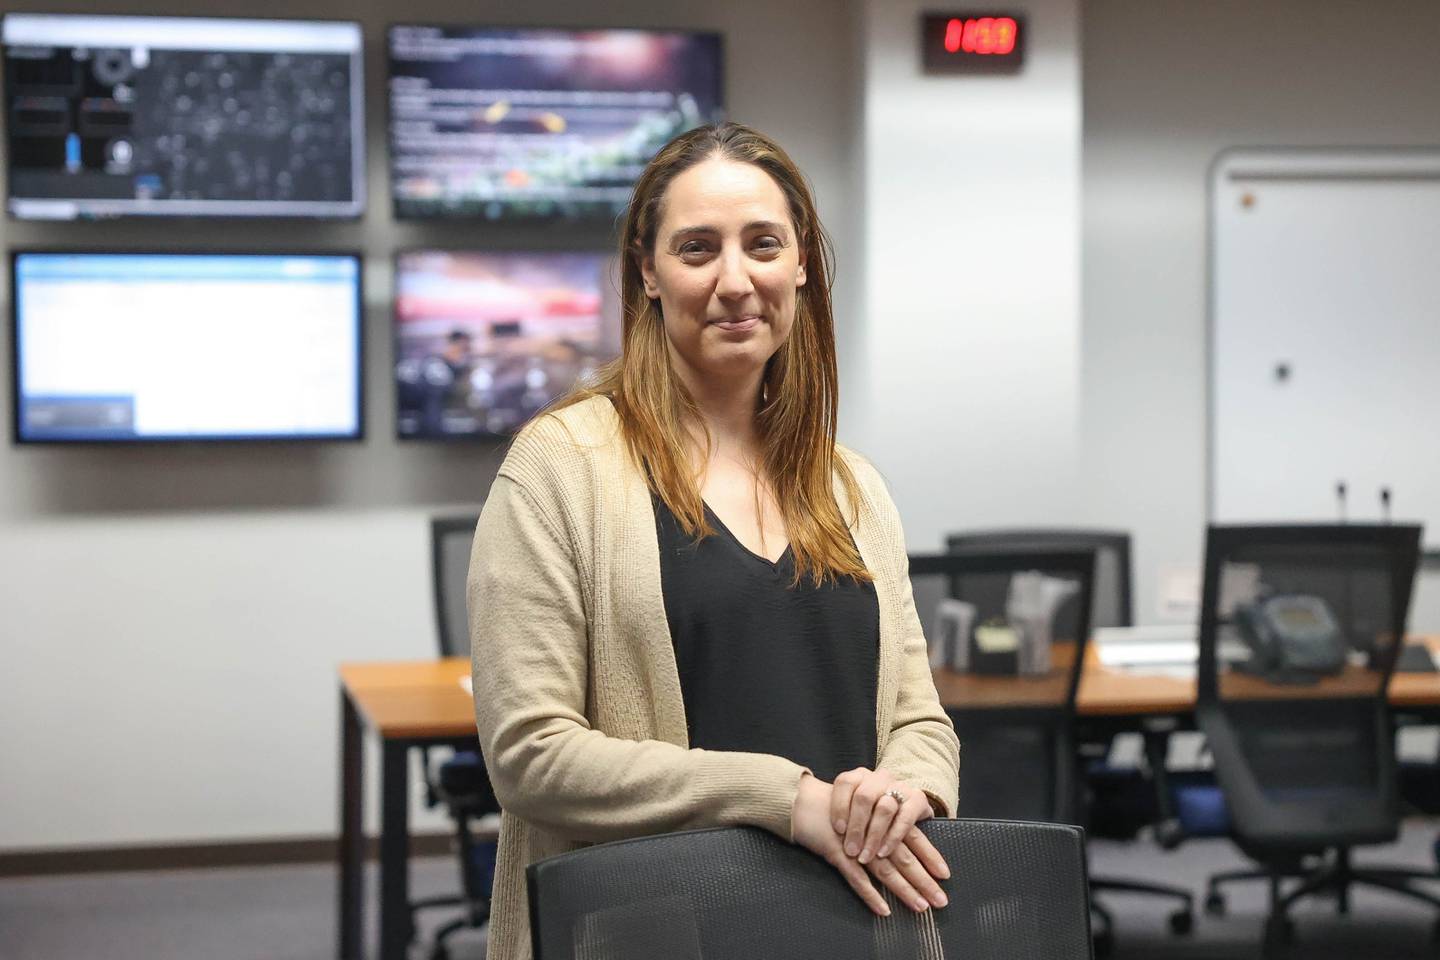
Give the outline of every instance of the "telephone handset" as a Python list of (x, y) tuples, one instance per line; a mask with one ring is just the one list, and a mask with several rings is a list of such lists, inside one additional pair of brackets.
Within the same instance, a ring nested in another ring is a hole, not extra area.
[(1338, 621), (1324, 600), (1317, 596), (1302, 594), (1277, 594), (1235, 607), (1235, 620), (1241, 637), (1253, 652), (1252, 661), (1243, 668), (1281, 682), (1316, 682), (1321, 676), (1339, 673), (1346, 663), (1346, 646)]

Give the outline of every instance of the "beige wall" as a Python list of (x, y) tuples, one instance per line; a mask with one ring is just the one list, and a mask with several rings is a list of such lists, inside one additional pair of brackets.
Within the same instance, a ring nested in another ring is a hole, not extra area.
[[(811, 177), (842, 264), (854, 268), (858, 207), (853, 195), (856, 131), (851, 7), (826, 0), (576, 4), (549, 0), (523, 4), (445, 0), (374, 0), (361, 4), (298, 0), (284, 8), (285, 17), (359, 17), (365, 30), (370, 210), (360, 223), (137, 223), (45, 224), (0, 222), (4, 246), (359, 248), (366, 254), (367, 439), (359, 445), (61, 449), (0, 447), (0, 811), (0, 849), (321, 834), (336, 828), (337, 661), (349, 659), (417, 657), (434, 652), (426, 518), (437, 509), (477, 508), (499, 463), (496, 446), (401, 444), (393, 439), (393, 390), (389, 377), (390, 251), (403, 245), (494, 243), (496, 228), (467, 224), (395, 224), (388, 213), (384, 118), (384, 27), (390, 21), (659, 26), (721, 30), (726, 34), (726, 85), (731, 115), (777, 135)], [(258, 8), (244, 1), (70, 0), (65, 11), (253, 16)], [(513, 232), (503, 242), (562, 247), (578, 239), (562, 230)], [(842, 327), (855, 323), (846, 279), (836, 290)], [(0, 413), (10, 420), (8, 386)]]
[(1007, 8), (1025, 16), (1029, 37), (1022, 71), (1004, 76), (929, 76), (919, 70), (918, 33), (921, 12), (934, 6), (919, 0), (876, 0), (866, 5), (864, 136), (865, 147), (864, 314), (861, 350), (851, 385), (860, 395), (854, 440), (884, 472), (900, 509), (912, 551), (940, 549), (946, 533), (973, 528), (1070, 522), (1080, 508), (1076, 479), (1080, 315), (1080, 83), (1078, 0), (1024, 0)]
[[(1206, 187), (1208, 166), (1219, 151), (1230, 146), (1368, 146), (1440, 144), (1440, 3), (1382, 0), (1362, 5), (1365, 23), (1387, 23), (1382, 44), (1351, 32), (1362, 6), (1289, 0), (1086, 0), (1082, 20), (1084, 111), (1084, 221), (1081, 470), (1089, 519), (1135, 531), (1138, 619), (1155, 621), (1163, 568), (1198, 568), (1206, 516)], [(1416, 627), (1440, 632), (1440, 576), (1424, 576), (1411, 619)]]
[[(724, 30), (731, 114), (776, 134), (812, 177), (840, 260), (836, 293), (844, 385), (842, 437), (873, 456), (892, 483), (915, 549), (935, 548), (944, 529), (993, 523), (1093, 521), (1136, 531), (1139, 618), (1152, 621), (1162, 566), (1198, 566), (1204, 508), (1204, 170), (1216, 152), (1229, 145), (1434, 143), (1440, 140), (1440, 6), (1386, 1), (1366, 6), (1367, 16), (1395, 18), (1385, 49), (1342, 43), (1345, 10), (1303, 1), (1089, 1), (1034, 0), (1035, 61), (1019, 79), (928, 82), (914, 70), (915, 4), (873, 0), (618, 1), (594, 6), (543, 0), (525, 5), (429, 0), (376, 0), (344, 9), (366, 25), (371, 210), (359, 224), (0, 224), (3, 245), (357, 247), (366, 254), (368, 439), (360, 445), (73, 450), (0, 448), (0, 849), (331, 833), (335, 829), (336, 661), (425, 655), (434, 650), (425, 520), (435, 509), (475, 508), (494, 476), (496, 448), (396, 443), (389, 372), (389, 251), (402, 245), (486, 243), (484, 226), (393, 224), (386, 204), (382, 27), (391, 20), (674, 26)], [(69, 10), (252, 15), (255, 5), (229, 0), (191, 4), (72, 0)], [(939, 300), (948, 283), (999, 273), (1016, 291), (958, 309)], [(993, 195), (968, 208), (964, 186), (996, 181), (1033, 200), (1015, 220)], [(334, 17), (334, 2), (296, 0), (286, 16)], [(562, 246), (574, 237), (537, 231), (509, 241)], [(1440, 605), (1421, 599), (1418, 622), (1440, 631)], [(977, 118), (994, 125), (994, 137), (975, 136)]]

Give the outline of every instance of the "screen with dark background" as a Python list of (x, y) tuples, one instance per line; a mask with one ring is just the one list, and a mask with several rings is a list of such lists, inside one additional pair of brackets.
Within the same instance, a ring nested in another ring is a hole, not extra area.
[(287, 216), (356, 216), (364, 209), (359, 29), (354, 24), (120, 17), (10, 16), (4, 24), (10, 212), (20, 217), (63, 218), (144, 214)]
[(463, 216), (490, 219), (609, 219), (622, 212), (639, 172), (664, 143), (685, 130), (720, 119), (723, 110), (720, 35), (629, 30), (514, 30), (395, 26), (389, 31), (391, 179), (397, 217)]

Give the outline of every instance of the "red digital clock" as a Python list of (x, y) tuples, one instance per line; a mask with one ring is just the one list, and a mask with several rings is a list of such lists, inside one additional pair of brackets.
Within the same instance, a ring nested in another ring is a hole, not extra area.
[(926, 73), (1004, 73), (1017, 71), (1022, 63), (1026, 32), (1023, 15), (988, 12), (964, 13), (926, 13), (922, 15), (922, 61)]

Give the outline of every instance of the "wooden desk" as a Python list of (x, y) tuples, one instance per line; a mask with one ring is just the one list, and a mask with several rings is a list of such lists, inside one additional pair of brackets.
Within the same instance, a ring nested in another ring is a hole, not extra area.
[(380, 912), (378, 956), (383, 960), (403, 960), (411, 937), (409, 899), (409, 751), (413, 746), (474, 746), (476, 734), (472, 697), (462, 689), (458, 680), (469, 673), (469, 661), (463, 657), (430, 661), (344, 664), (340, 666), (341, 736), (339, 881), (338, 900), (338, 956), (343, 960), (362, 960), (364, 923), (363, 736), (366, 727), (378, 734), (382, 744), (381, 773)]
[[(1095, 645), (1089, 645), (1077, 695), (1077, 714), (1089, 718), (1135, 718), (1158, 715), (1184, 715), (1194, 710), (1196, 696), (1195, 679), (1148, 674), (1107, 667), (1098, 661)], [(1016, 678), (1000, 678), (957, 673), (947, 669), (936, 669), (933, 673), (942, 704), (947, 708), (986, 706), (1016, 706), (1040, 702), (1057, 702), (1054, 695), (1058, 688), (1051, 676), (1023, 682), (1017, 699)], [(1404, 709), (1440, 709), (1440, 673), (1395, 673), (1390, 682), (1389, 699), (1392, 706)], [(1440, 636), (1411, 637), (1411, 642), (1424, 642), (1440, 660)], [(1298, 696), (1312, 695), (1325, 687), (1295, 687), (1288, 690)], [(1338, 689), (1347, 685), (1346, 677), (1326, 678), (1330, 688)], [(1267, 684), (1268, 691), (1285, 690)], [(1251, 678), (1232, 677), (1242, 682)]]
[[(340, 793), (341, 822), (338, 956), (343, 960), (359, 960), (363, 955), (363, 807), (362, 738), (367, 727), (381, 739), (380, 956), (381, 960), (402, 960), (410, 937), (408, 858), (408, 754), (411, 747), (437, 745), (474, 746), (475, 730), (472, 699), (458, 683), (470, 671), (467, 658), (422, 661), (342, 664), (339, 669), (342, 719)], [(1101, 665), (1091, 644), (1078, 690), (1078, 712), (1083, 718), (1134, 721), (1189, 715), (1194, 709), (1196, 692), (1195, 680), (1128, 672)], [(1016, 705), (1013, 680), (936, 670), (935, 678), (942, 702), (946, 707)], [(1391, 704), (1402, 709), (1440, 710), (1440, 674), (1395, 674), (1390, 685)], [(1063, 690), (1063, 671), (1061, 680), (1038, 678), (1031, 685), (1035, 700), (1054, 702), (1056, 689)], [(1421, 638), (1440, 655), (1439, 636)], [(1068, 665), (1063, 648), (1055, 653), (1056, 668)]]

